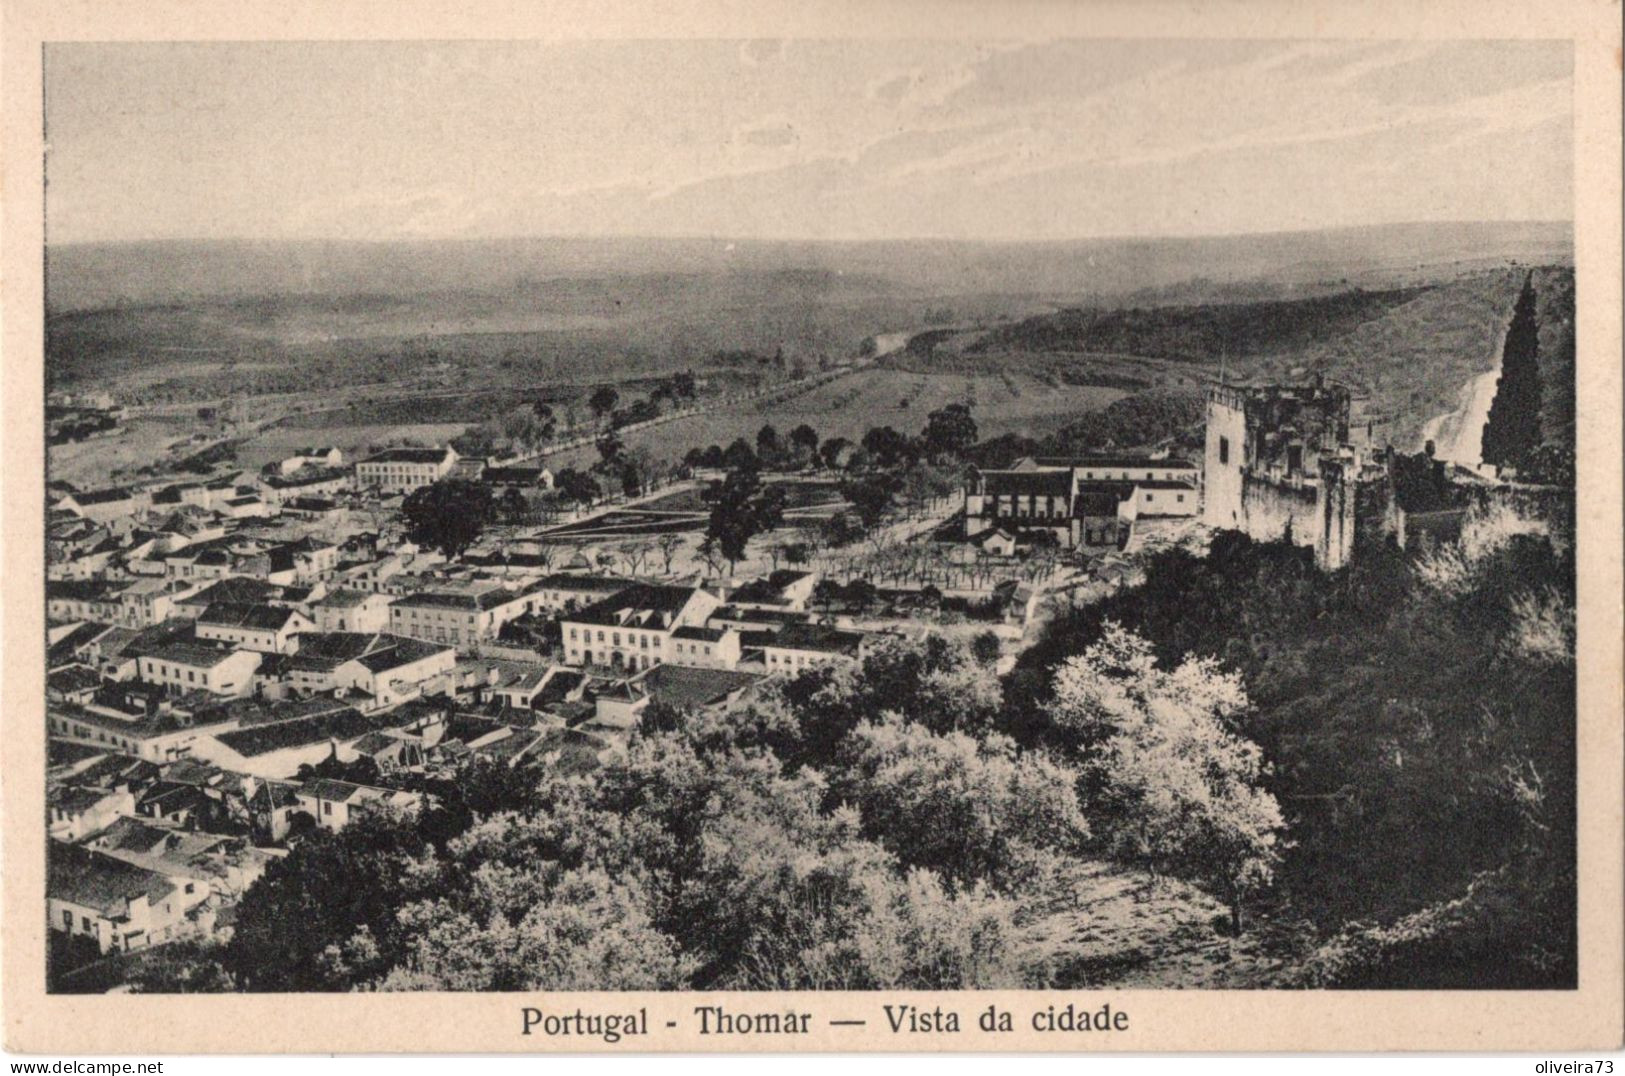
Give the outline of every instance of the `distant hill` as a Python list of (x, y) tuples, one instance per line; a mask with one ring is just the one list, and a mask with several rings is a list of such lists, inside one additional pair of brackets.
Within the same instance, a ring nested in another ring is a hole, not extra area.
[(1282, 286), (1330, 280), (1365, 284), (1410, 280), (1431, 268), (1505, 262), (1562, 263), (1572, 259), (1572, 225), (1567, 222), (1465, 222), (1404, 224), (1338, 230), (1216, 237), (1003, 243), (929, 241), (819, 242), (706, 239), (566, 238), (361, 243), (314, 241), (168, 241), (54, 246), (48, 253), (47, 306), (54, 313), (107, 307), (301, 295), (394, 297), (446, 291), (512, 294), (575, 279), (698, 275), (726, 279), (770, 273), (824, 288), (831, 280), (936, 295), (1001, 293), (1105, 298), (1201, 280), (1220, 288), (1259, 280)]
[(1140, 308), (1068, 309), (997, 328), (966, 349), (971, 353), (1009, 350), (1138, 355), (1146, 357), (1218, 363), (1223, 355), (1239, 360), (1294, 350), (1322, 338), (1345, 333), (1420, 295), (1424, 288), (1405, 288), (1371, 292), (1355, 290), (1303, 299)]

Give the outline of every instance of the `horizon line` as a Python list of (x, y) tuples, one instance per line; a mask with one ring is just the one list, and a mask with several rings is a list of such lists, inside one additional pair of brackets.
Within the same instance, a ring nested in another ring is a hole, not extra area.
[(1357, 224), (1206, 233), (1097, 234), (1049, 238), (916, 236), (870, 237), (743, 236), (718, 233), (651, 234), (647, 233), (522, 233), (457, 236), (397, 236), (374, 238), (327, 236), (157, 236), (137, 238), (78, 239), (43, 243), (45, 249), (56, 248), (174, 243), (265, 244), (333, 244), (366, 245), (495, 242), (556, 240), (571, 241), (703, 242), (769, 245), (807, 244), (812, 245), (950, 244), (1000, 246), (1035, 246), (1101, 242), (1150, 242), (1210, 240), (1320, 234), (1389, 228), (1434, 227), (1474, 225), (1531, 226), (1538, 225), (1575, 226), (1573, 217), (1541, 218), (1457, 218), (1397, 220)]

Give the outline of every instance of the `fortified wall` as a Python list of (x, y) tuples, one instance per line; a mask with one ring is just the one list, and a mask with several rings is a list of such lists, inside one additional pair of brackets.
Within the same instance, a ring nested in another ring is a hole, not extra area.
[(1306, 385), (1249, 387), (1212, 386), (1208, 395), (1204, 471), (1205, 481), (1204, 522), (1213, 527), (1239, 530), (1260, 541), (1284, 539), (1314, 549), (1318, 565), (1330, 571), (1349, 562), (1360, 543), (1392, 534), (1391, 496), (1386, 457), (1367, 461), (1362, 446), (1350, 442), (1351, 395), (1346, 387), (1317, 380)]

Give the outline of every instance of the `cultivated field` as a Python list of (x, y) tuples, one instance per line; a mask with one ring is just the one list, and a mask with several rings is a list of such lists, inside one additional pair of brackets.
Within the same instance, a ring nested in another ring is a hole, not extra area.
[(458, 422), (444, 423), (402, 421), (397, 423), (325, 426), (318, 428), (276, 426), (265, 429), (239, 447), (237, 456), (238, 464), (246, 469), (256, 470), (266, 463), (284, 458), (297, 448), (316, 445), (340, 447), (350, 462), (364, 454), (368, 447), (397, 441), (410, 440), (432, 445), (442, 444), (463, 432), (467, 424)]
[[(628, 447), (645, 447), (658, 458), (677, 459), (693, 448), (716, 444), (724, 446), (740, 436), (753, 443), (763, 424), (771, 424), (784, 436), (802, 422), (812, 426), (822, 439), (843, 437), (856, 441), (872, 426), (890, 425), (906, 433), (918, 433), (930, 412), (952, 403), (969, 403), (983, 437), (1011, 431), (1041, 436), (1087, 411), (1097, 409), (1126, 394), (1124, 390), (1097, 386), (1053, 385), (1024, 374), (963, 373), (931, 374), (873, 366), (784, 401), (768, 402), (683, 419), (624, 435)], [(583, 448), (548, 458), (551, 467), (590, 465), (596, 458), (594, 450)]]

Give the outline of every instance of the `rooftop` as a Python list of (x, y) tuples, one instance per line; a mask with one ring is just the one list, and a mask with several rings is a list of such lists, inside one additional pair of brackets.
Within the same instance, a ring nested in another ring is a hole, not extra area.
[(636, 583), (628, 586), (614, 595), (591, 604), (566, 617), (570, 621), (611, 626), (623, 625), (634, 619), (652, 616), (659, 618), (661, 628), (690, 601), (696, 592), (694, 588), (678, 586)]
[(1066, 497), (1070, 495), (1072, 488), (1072, 474), (1067, 470), (1007, 471), (980, 471), (984, 493), (989, 496), (1009, 495)]
[(730, 628), (713, 628), (697, 626), (684, 626), (674, 629), (671, 634), (673, 638), (699, 641), (714, 642), (720, 641), (726, 633), (735, 630)]
[(183, 605), (205, 608), (216, 603), (263, 603), (280, 598), (283, 592), (282, 587), (254, 578), (234, 576), (220, 580), (201, 591), (180, 601)]
[(51, 898), (93, 908), (110, 917), (125, 914), (129, 901), (145, 897), (150, 905), (159, 903), (173, 891), (174, 887), (164, 875), (123, 861), (103, 853), (51, 840), (48, 856), (48, 894)]
[(315, 604), (317, 608), (351, 608), (360, 606), (375, 600), (380, 600), (382, 596), (369, 592), (345, 588), (341, 588), (331, 592)]
[(229, 647), (213, 647), (198, 643), (173, 642), (153, 649), (145, 654), (152, 658), (194, 668), (204, 668), (211, 669), (224, 663), (240, 652)]
[(616, 593), (632, 585), (634, 581), (626, 579), (600, 575), (568, 573), (554, 573), (544, 577), (537, 582), (540, 587), (558, 590), (574, 590), (588, 592)]
[(347, 707), (334, 712), (295, 720), (262, 725), (218, 734), (216, 740), (244, 758), (258, 757), (279, 750), (333, 740), (344, 741), (354, 740), (369, 732), (389, 726), (398, 719), (388, 715), (366, 715)]
[(750, 674), (726, 670), (693, 668), (662, 663), (651, 670), (638, 682), (653, 700), (678, 707), (712, 705), (723, 701), (733, 694), (751, 685), (758, 678)]
[(1139, 469), (1174, 470), (1198, 470), (1197, 464), (1182, 459), (1124, 455), (1120, 456), (1101, 455), (1074, 457), (1032, 457), (1031, 462), (1041, 467)]
[(47, 600), (104, 601), (116, 600), (123, 587), (105, 580), (47, 580), (45, 587)]
[(111, 503), (131, 498), (131, 494), (128, 489), (115, 487), (91, 491), (80, 491), (72, 494), (74, 501), (81, 506), (99, 504)]
[(480, 612), (490, 610), (522, 599), (527, 592), (500, 587), (477, 592), (438, 590), (426, 590), (396, 600), (392, 606), (403, 608), (438, 608)]
[(217, 602), (208, 606), (198, 618), (199, 625), (278, 631), (282, 630), (296, 614), (294, 610), (279, 606), (233, 602)]
[(769, 645), (774, 647), (842, 654), (856, 656), (864, 637), (860, 633), (845, 631), (824, 625), (802, 623), (787, 625)]
[(362, 465), (371, 464), (401, 463), (416, 464), (439, 464), (445, 462), (451, 450), (444, 448), (410, 447), (397, 447), (384, 450), (362, 461)]

